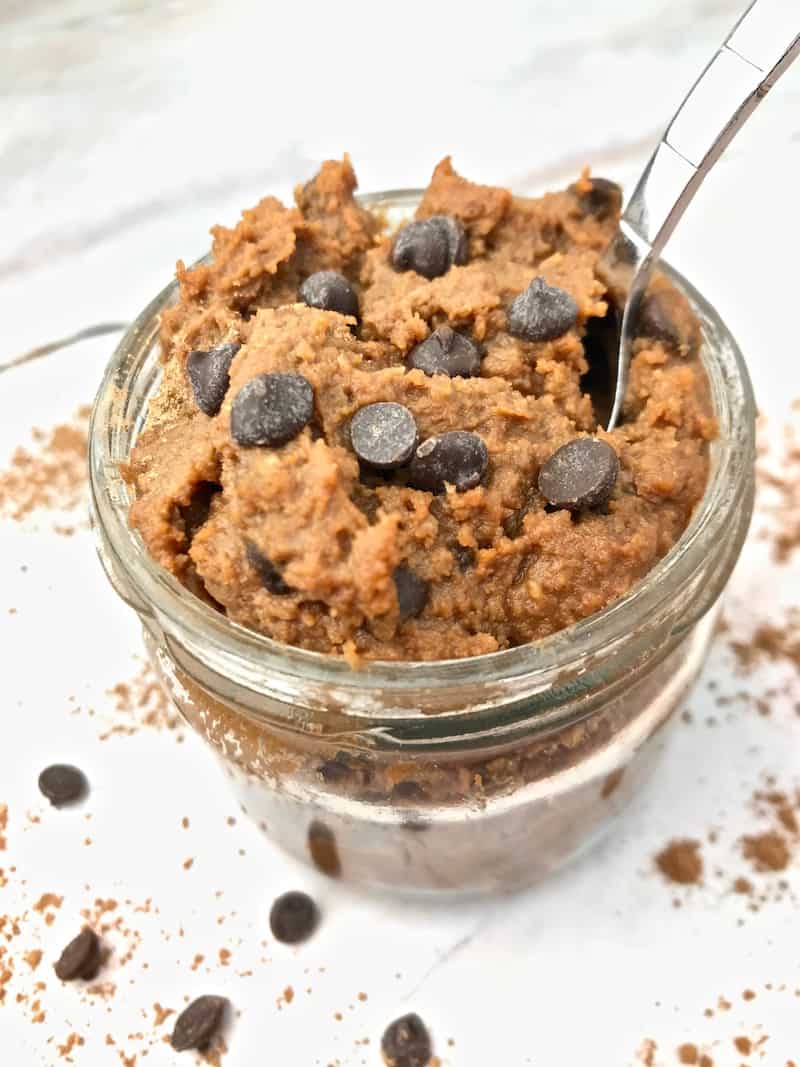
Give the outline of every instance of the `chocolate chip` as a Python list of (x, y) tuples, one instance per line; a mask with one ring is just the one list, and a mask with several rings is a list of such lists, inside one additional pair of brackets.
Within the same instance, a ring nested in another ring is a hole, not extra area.
[(432, 1056), (432, 1046), (429, 1034), (421, 1018), (416, 1013), (411, 1013), (397, 1019), (387, 1027), (382, 1037), (381, 1047), (383, 1056), (389, 1067), (428, 1067)]
[(88, 783), (85, 776), (81, 770), (71, 765), (54, 764), (43, 770), (39, 776), (38, 785), (40, 792), (50, 801), (53, 806), (58, 807), (82, 799), (88, 791)]
[(332, 830), (319, 820), (315, 820), (309, 825), (307, 840), (308, 848), (312, 861), (319, 871), (333, 878), (339, 877), (342, 869), (335, 836)]
[(622, 206), (622, 190), (617, 183), (601, 177), (593, 177), (589, 179), (591, 187), (588, 191), (579, 193), (574, 185), (569, 188), (579, 196), (584, 213), (602, 220), (619, 214)]
[(359, 318), (359, 305), (357, 296), (349, 282), (342, 274), (332, 270), (323, 270), (310, 275), (301, 285), (298, 291), (298, 299), (310, 307)]
[(240, 343), (226, 343), (207, 350), (195, 350), (189, 353), (186, 362), (187, 374), (198, 406), (207, 416), (215, 416), (219, 412), (229, 386), (229, 373), (232, 360), (241, 347)]
[(408, 359), (409, 368), (422, 370), (426, 375), (444, 374), (450, 377), (472, 377), (480, 374), (481, 360), (480, 353), (477, 347), (470, 339), (447, 326), (443, 326), (435, 330), (422, 342), (414, 347), (409, 354)]
[(54, 970), (58, 978), (63, 981), (71, 981), (79, 978), (89, 980), (95, 977), (101, 963), (101, 944), (97, 935), (90, 927), (85, 927), (64, 949), (54, 966)]
[(462, 224), (456, 219), (448, 216), (436, 215), (426, 219), (413, 221), (400, 230), (395, 239), (390, 258), (394, 269), (400, 271), (412, 270), (429, 279), (443, 275), (454, 265), (464, 265), (467, 261), (468, 248), (466, 233)]
[(408, 779), (399, 782), (394, 785), (391, 796), (394, 801), (408, 802), (415, 801), (423, 801), (428, 798), (424, 790), (416, 781)]
[(488, 465), (488, 451), (481, 437), (472, 432), (456, 430), (429, 438), (418, 447), (410, 465), (408, 483), (414, 488), (436, 493), (443, 493), (447, 484), (452, 484), (460, 493), (478, 485), (486, 472)]
[(368, 466), (382, 470), (396, 469), (409, 461), (416, 447), (418, 440), (417, 424), (411, 412), (402, 404), (391, 402), (380, 402), (363, 406), (353, 417), (350, 424), (350, 438), (353, 449), (360, 460)]
[(515, 298), (510, 307), (507, 318), (509, 332), (515, 336), (524, 340), (535, 342), (551, 340), (562, 335), (576, 324), (578, 312), (577, 304), (570, 294), (559, 288), (549, 286), (543, 277), (538, 276), (530, 284), (526, 290)]
[(395, 570), (393, 576), (398, 600), (400, 620), (403, 621), (421, 614), (427, 603), (429, 596), (429, 585), (405, 565), (401, 564)]
[(228, 1003), (227, 998), (211, 995), (203, 995), (191, 1002), (177, 1018), (171, 1037), (171, 1046), (176, 1052), (194, 1049), (200, 1050), (206, 1048), (220, 1026)]
[(294, 891), (284, 894), (276, 899), (272, 906), (269, 919), (271, 931), (276, 940), (288, 944), (295, 944), (305, 940), (313, 933), (318, 921), (318, 914), (314, 901), (305, 893)]
[(666, 342), (677, 346), (681, 344), (682, 339), (680, 330), (670, 313), (667, 304), (669, 298), (664, 294), (654, 293), (646, 295), (641, 304), (637, 320), (636, 331), (638, 335)]
[(298, 374), (281, 372), (258, 375), (249, 381), (239, 390), (232, 404), (230, 425), (233, 438), (240, 445), (277, 447), (293, 439), (310, 421), (313, 415), (314, 395), (313, 388), (306, 378)]
[(451, 551), (460, 570), (465, 571), (474, 566), (476, 558), (475, 549), (456, 543), (451, 546)]
[(600, 506), (606, 503), (611, 496), (619, 471), (619, 460), (613, 448), (604, 441), (593, 438), (579, 438), (569, 442), (557, 450), (540, 469), (538, 480), (539, 489), (552, 506), (577, 511)]
[(245, 551), (248, 562), (256, 572), (264, 588), (273, 595), (280, 596), (290, 595), (294, 590), (284, 580), (279, 570), (252, 542), (246, 542)]

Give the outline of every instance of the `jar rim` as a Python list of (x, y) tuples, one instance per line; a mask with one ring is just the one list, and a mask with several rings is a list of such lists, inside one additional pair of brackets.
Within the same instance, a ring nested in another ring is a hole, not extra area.
[[(552, 673), (555, 668), (568, 672), (600, 655), (606, 656), (655, 616), (677, 589), (689, 583), (746, 498), (743, 473), (753, 464), (755, 452), (755, 403), (746, 364), (737, 343), (713, 306), (682, 275), (662, 261), (659, 268), (685, 293), (702, 324), (701, 357), (710, 382), (720, 436), (712, 445), (712, 466), (704, 494), (679, 540), (634, 587), (602, 610), (536, 642), (472, 657), (425, 661), (368, 660), (355, 668), (342, 657), (283, 644), (242, 626), (208, 606), (152, 558), (139, 533), (128, 523), (130, 492), (120, 469), (136, 437), (132, 424), (142, 417), (129, 404), (131, 386), (154, 356), (160, 313), (173, 302), (179, 284), (174, 279), (142, 310), (121, 339), (107, 367), (93, 407), (89, 433), (90, 494), (93, 520), (103, 537), (105, 549), (138, 611), (151, 614), (174, 633), (194, 633), (227, 664), (257, 663), (259, 674), (271, 679), (282, 676), (325, 684), (350, 692), (357, 690), (392, 692), (478, 686)], [(360, 204), (378, 212), (413, 209), (423, 190), (403, 189), (358, 196)]]

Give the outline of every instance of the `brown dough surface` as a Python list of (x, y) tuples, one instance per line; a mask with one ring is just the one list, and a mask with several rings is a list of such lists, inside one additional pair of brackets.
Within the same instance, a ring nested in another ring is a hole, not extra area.
[[(481, 654), (542, 638), (604, 607), (631, 588), (675, 544), (703, 493), (708, 473), (708, 443), (715, 431), (705, 374), (697, 356), (699, 330), (684, 297), (661, 278), (649, 296), (648, 335), (637, 340), (624, 424), (608, 436), (597, 428), (591, 398), (582, 391), (587, 323), (608, 313), (608, 294), (598, 263), (618, 221), (615, 212), (588, 209), (591, 180), (585, 175), (568, 190), (529, 200), (463, 180), (445, 158), (437, 167), (417, 215), (448, 214), (462, 220), (469, 237), (470, 261), (433, 280), (394, 271), (379, 220), (355, 204), (353, 168), (345, 161), (325, 163), (316, 178), (296, 192), (296, 208), (266, 197), (232, 230), (214, 228), (213, 263), (188, 270), (179, 262), (180, 302), (162, 316), (164, 378), (127, 469), (136, 497), (129, 516), (156, 560), (233, 620), (283, 642), (352, 658), (437, 659)], [(422, 438), (454, 428), (479, 432), (490, 454), (489, 474), (478, 488), (436, 496), (406, 487), (401, 471), (391, 480), (362, 475), (348, 442), (348, 422), (361, 405), (396, 400), (414, 412)], [(231, 400), (252, 376), (269, 371), (299, 371), (314, 385), (315, 421), (281, 449), (240, 447), (230, 438)], [(607, 509), (578, 517), (547, 509), (536, 485), (538, 469), (561, 444), (594, 432), (618, 452), (622, 471)], [(580, 309), (576, 327), (553, 341), (534, 343), (514, 339), (506, 330), (506, 307), (538, 275), (571, 293)], [(452, 379), (404, 369), (407, 350), (443, 323), (469, 334), (484, 351), (481, 378)], [(197, 408), (184, 369), (188, 351), (234, 340), (243, 344), (232, 364), (230, 388), (218, 416), (208, 417)], [(327, 267), (346, 274), (359, 295), (361, 324), (296, 303), (298, 286), (310, 273)], [(420, 617), (400, 622), (392, 572), (402, 562), (430, 584), (430, 598)], [(267, 591), (247, 558), (248, 542), (268, 557), (294, 592), (280, 596)]]

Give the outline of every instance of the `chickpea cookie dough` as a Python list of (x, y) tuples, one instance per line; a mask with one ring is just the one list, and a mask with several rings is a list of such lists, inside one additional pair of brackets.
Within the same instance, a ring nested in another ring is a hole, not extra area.
[(699, 328), (684, 296), (661, 277), (654, 281), (642, 311), (623, 423), (609, 435), (599, 428), (589, 389), (599, 335), (614, 309), (600, 259), (615, 232), (621, 199), (617, 185), (585, 174), (566, 190), (529, 200), (460, 178), (447, 158), (437, 166), (413, 221), (393, 234), (354, 200), (355, 177), (348, 158), (325, 163), (288, 208), (270, 196), (245, 213), (235, 229), (214, 228), (212, 262), (189, 269), (178, 263), (179, 300), (162, 318), (163, 379), (125, 472), (135, 495), (129, 516), (156, 561), (229, 618), (279, 641), (352, 659), (431, 660), (476, 655), (535, 641), (590, 615), (628, 591), (677, 542), (705, 488), (715, 423), (699, 351)]

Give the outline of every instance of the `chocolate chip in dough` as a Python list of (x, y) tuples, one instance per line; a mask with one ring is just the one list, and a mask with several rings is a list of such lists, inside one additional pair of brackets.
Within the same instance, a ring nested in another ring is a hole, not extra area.
[(286, 583), (277, 567), (251, 542), (246, 542), (245, 551), (248, 562), (256, 572), (264, 588), (273, 595), (281, 596), (289, 595), (295, 591)]
[(481, 357), (478, 348), (469, 338), (447, 326), (442, 326), (433, 331), (429, 336), (410, 351), (408, 358), (408, 368), (421, 370), (428, 376), (442, 374), (452, 377), (471, 377), (480, 375)]
[(101, 962), (101, 944), (97, 935), (90, 927), (85, 927), (64, 949), (54, 966), (54, 970), (58, 978), (62, 981), (71, 981), (79, 978), (89, 980), (95, 977)]
[(577, 304), (572, 296), (562, 289), (548, 285), (543, 277), (538, 276), (530, 284), (526, 290), (515, 298), (510, 307), (507, 318), (509, 333), (521, 339), (533, 342), (540, 342), (554, 339), (562, 335), (574, 326), (577, 320), (578, 310)]
[(172, 1048), (176, 1051), (181, 1051), (206, 1048), (221, 1025), (228, 1002), (226, 998), (212, 995), (203, 995), (191, 1002), (177, 1018), (171, 1038)]
[(381, 1048), (384, 1059), (388, 1067), (428, 1067), (432, 1056), (432, 1045), (428, 1031), (420, 1017), (413, 1012), (397, 1019), (387, 1027), (382, 1037)]
[(622, 191), (620, 186), (611, 180), (600, 177), (589, 177), (591, 188), (587, 191), (580, 193), (574, 185), (569, 188), (579, 197), (584, 213), (595, 217), (601, 220), (619, 215), (622, 205)]
[(215, 416), (219, 412), (228, 389), (230, 380), (229, 375), (232, 360), (241, 347), (240, 343), (226, 343), (207, 350), (195, 350), (189, 353), (186, 362), (187, 375), (198, 407), (208, 416)]
[(298, 299), (310, 307), (322, 310), (336, 312), (342, 315), (358, 318), (359, 314), (358, 298), (349, 281), (341, 274), (332, 270), (322, 270), (311, 275), (299, 286)]
[(353, 449), (361, 462), (370, 467), (382, 470), (391, 470), (402, 466), (410, 460), (418, 441), (417, 425), (411, 412), (402, 404), (391, 402), (379, 402), (363, 406), (353, 417), (350, 424), (350, 438)]
[(393, 576), (398, 600), (400, 620), (403, 621), (420, 615), (426, 606), (429, 596), (429, 587), (427, 583), (405, 565), (401, 564), (395, 570)]
[(38, 785), (40, 792), (56, 807), (71, 803), (83, 798), (88, 791), (88, 783), (86, 777), (80, 769), (71, 765), (61, 764), (53, 764), (44, 769), (39, 776)]
[(601, 506), (610, 499), (619, 471), (619, 460), (613, 448), (604, 441), (593, 438), (579, 438), (569, 442), (557, 450), (540, 469), (538, 480), (539, 489), (550, 504), (557, 508), (565, 508), (576, 512)]
[(429, 438), (419, 445), (409, 467), (408, 483), (411, 487), (437, 494), (444, 492), (447, 484), (451, 484), (460, 492), (473, 488), (480, 483), (488, 467), (488, 451), (481, 437), (472, 432), (457, 430)]
[(396, 271), (412, 270), (429, 279), (443, 275), (454, 265), (464, 265), (467, 261), (468, 249), (466, 233), (462, 224), (456, 219), (448, 216), (436, 215), (426, 219), (413, 221), (401, 229), (395, 239), (391, 254), (392, 265)]
[(476, 558), (476, 554), (474, 549), (470, 547), (461, 545), (460, 543), (455, 543), (451, 546), (451, 552), (460, 571), (464, 571), (468, 570), (475, 565)]
[(641, 304), (636, 324), (636, 333), (641, 336), (659, 340), (678, 347), (682, 342), (681, 332), (667, 306), (669, 298), (666, 294), (653, 293), (645, 296)]
[(318, 922), (318, 912), (314, 901), (307, 894), (296, 891), (290, 891), (277, 898), (272, 906), (269, 919), (271, 931), (276, 940), (288, 944), (296, 944), (305, 940), (312, 934)]
[(278, 447), (295, 438), (312, 419), (314, 406), (314, 393), (311, 385), (306, 378), (299, 374), (278, 372), (258, 375), (245, 384), (238, 392), (232, 404), (230, 425), (233, 438), (239, 445)]

